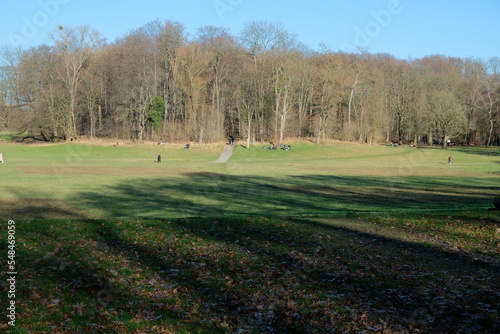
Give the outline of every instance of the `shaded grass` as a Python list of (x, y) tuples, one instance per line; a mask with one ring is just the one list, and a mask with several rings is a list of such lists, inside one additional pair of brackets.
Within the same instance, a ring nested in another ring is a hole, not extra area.
[[(285, 332), (289, 333), (346, 331), (351, 332), (382, 330), (396, 333), (413, 332), (460, 332), (493, 333), (500, 328), (498, 309), (499, 297), (499, 267), (485, 258), (477, 259), (471, 254), (444, 248), (438, 243), (430, 247), (409, 232), (421, 232), (412, 226), (413, 218), (401, 219), (397, 223), (385, 221), (376, 223), (355, 217), (338, 219), (272, 218), (253, 218), (233, 217), (162, 220), (88, 220), (64, 221), (44, 220), (20, 221), (17, 225), (19, 272), (18, 316), (20, 325), (12, 333), (43, 332), (77, 333), (90, 332), (101, 333), (147, 331), (181, 333)], [(500, 226), (498, 217), (490, 215), (482, 218), (494, 229)], [(414, 237), (412, 241), (400, 239), (400, 233)], [(447, 238), (449, 243), (460, 247), (460, 241)], [(468, 233), (470, 238), (478, 241), (482, 236)], [(448, 224), (446, 219), (436, 218), (440, 224)], [(387, 231), (382, 231), (386, 224), (393, 224)]]
[(400, 179), (398, 182), (388, 183), (384, 179), (363, 177), (338, 177), (315, 175), (304, 177), (272, 178), (257, 176), (230, 176), (222, 174), (204, 173), (188, 173), (185, 178), (158, 178), (136, 179), (133, 183), (123, 182), (99, 188), (94, 191), (84, 191), (68, 199), (76, 205), (84, 203), (87, 208), (96, 208), (95, 215), (109, 217), (162, 218), (173, 217), (231, 215), (243, 213), (250, 215), (283, 216), (319, 216), (344, 215), (351, 212), (367, 214), (392, 214), (404, 212), (474, 211), (483, 210), (491, 206), (493, 196), (500, 188), (488, 186), (493, 179), (483, 179), (474, 186), (463, 184), (455, 185), (453, 179), (428, 179), (422, 180), (411, 178)]

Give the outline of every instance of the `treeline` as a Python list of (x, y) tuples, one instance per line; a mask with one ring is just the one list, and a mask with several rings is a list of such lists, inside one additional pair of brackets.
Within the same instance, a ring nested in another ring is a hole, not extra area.
[(446, 142), (450, 139), (467, 143), (492, 145), (500, 143), (500, 134), (497, 126), (500, 116), (500, 58), (485, 60), (429, 56), (421, 59), (399, 60), (387, 54), (372, 54), (362, 51), (350, 54), (328, 50), (312, 51), (303, 45), (280, 25), (261, 21), (248, 23), (239, 36), (231, 36), (226, 29), (209, 26), (200, 28), (194, 38), (188, 38), (185, 27), (180, 23), (154, 21), (111, 43), (106, 43), (99, 33), (89, 27), (57, 27), (46, 44), (27, 50), (4, 47), (0, 55), (0, 129), (39, 133), (47, 141), (68, 140), (79, 136), (150, 140), (210, 142), (223, 140), (230, 135), (241, 138), (250, 144), (254, 141), (271, 141), (282, 144), (288, 137), (308, 137), (320, 142), (327, 138), (366, 143), (389, 141), (424, 143)]

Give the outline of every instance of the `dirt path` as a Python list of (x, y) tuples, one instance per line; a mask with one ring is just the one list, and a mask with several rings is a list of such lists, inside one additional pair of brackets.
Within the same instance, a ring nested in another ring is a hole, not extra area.
[(233, 152), (234, 145), (230, 145), (226, 144), (221, 154), (217, 160), (212, 163), (226, 163), (231, 156)]

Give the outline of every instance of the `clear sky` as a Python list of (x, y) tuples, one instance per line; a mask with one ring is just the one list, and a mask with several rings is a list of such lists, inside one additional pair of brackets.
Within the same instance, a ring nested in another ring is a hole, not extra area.
[(373, 53), (389, 53), (401, 59), (416, 58), (437, 54), (448, 56), (481, 58), (485, 60), (494, 56), (500, 56), (500, 0), (139, 0), (0, 0), (0, 46), (7, 45), (26, 47), (37, 46), (47, 41), (48, 33), (60, 25), (65, 26), (89, 25), (98, 30), (110, 43), (155, 19), (175, 21), (183, 24), (189, 33), (194, 34), (198, 28), (207, 25), (228, 28), (230, 33), (237, 36), (246, 22), (261, 20), (282, 24), (286, 30), (296, 34), (299, 41), (318, 51), (321, 42), (334, 51), (352, 51), (357, 47), (362, 47)]

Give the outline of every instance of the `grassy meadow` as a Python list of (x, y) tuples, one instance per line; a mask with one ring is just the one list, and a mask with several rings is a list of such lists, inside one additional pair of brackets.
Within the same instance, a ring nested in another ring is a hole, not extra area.
[[(246, 149), (237, 145), (231, 158), (226, 164), (213, 164), (222, 150), (222, 145), (182, 149), (182, 145), (102, 146), (69, 143), (53, 145), (0, 145), (6, 161), (2, 166), (1, 198), (4, 204), (3, 211), (19, 218), (115, 218), (173, 218), (193, 216), (248, 215), (287, 216), (327, 216), (351, 213), (377, 214), (421, 212), (482, 211), (492, 206), (492, 199), (500, 187), (499, 150), (485, 148), (429, 149), (417, 149), (337, 144), (318, 146), (307, 143), (294, 144), (291, 151), (263, 149), (259, 146)], [(449, 154), (453, 156), (454, 164), (450, 167), (446, 163)], [(155, 163), (157, 154), (162, 154), (163, 163)]]
[[(498, 211), (491, 211), (494, 196), (500, 195), (500, 149), (475, 147), (421, 148), (371, 146), (342, 143), (317, 145), (307, 142), (293, 143), (290, 151), (262, 149), (261, 144), (247, 149), (236, 144), (232, 157), (224, 164), (215, 163), (224, 145), (194, 145), (186, 151), (181, 143), (161, 145), (94, 142), (51, 144), (19, 143), (9, 134), (0, 134), (0, 149), (6, 162), (0, 165), (0, 210), (3, 222), (16, 221), (16, 258), (18, 265), (15, 327), (0, 319), (0, 328), (15, 333), (467, 333), (495, 333), (500, 331), (500, 220)], [(6, 250), (7, 229), (2, 227), (0, 244)], [(2, 305), (9, 285), (2, 279)], [(162, 163), (156, 163), (157, 154), (162, 154)], [(454, 165), (446, 164), (451, 154)]]

